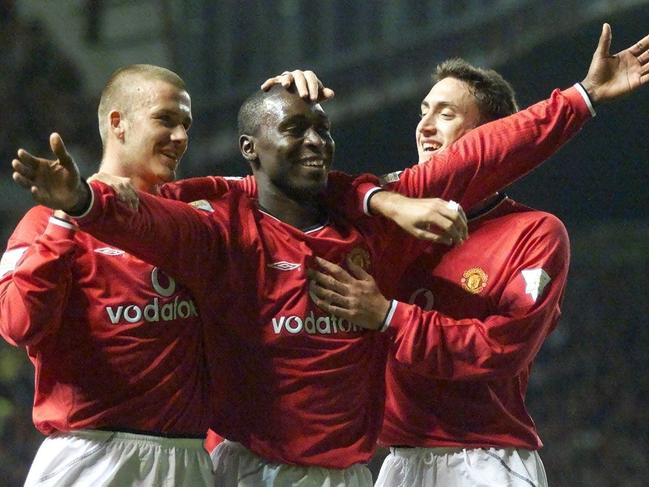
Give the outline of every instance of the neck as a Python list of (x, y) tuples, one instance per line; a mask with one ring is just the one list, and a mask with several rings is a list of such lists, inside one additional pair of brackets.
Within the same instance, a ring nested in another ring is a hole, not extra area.
[(271, 214), (278, 219), (294, 227), (302, 229), (310, 227), (324, 222), (326, 217), (325, 213), (316, 200), (309, 201), (299, 200), (290, 197), (282, 193), (278, 188), (267, 189), (258, 184), (258, 201), (261, 208)]
[(103, 156), (99, 169), (100, 172), (110, 175), (130, 179), (131, 183), (137, 190), (149, 193), (156, 193), (156, 185), (149, 182), (132, 172), (130, 167), (122, 162), (118, 158), (105, 155)]

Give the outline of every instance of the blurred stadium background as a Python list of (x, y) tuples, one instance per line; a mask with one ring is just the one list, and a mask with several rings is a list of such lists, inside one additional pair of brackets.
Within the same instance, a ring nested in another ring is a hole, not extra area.
[[(187, 82), (193, 101), (194, 123), (190, 148), (183, 162), (182, 176), (211, 174), (242, 175), (247, 169), (237, 152), (235, 115), (240, 101), (270, 75), (294, 68), (312, 68), (338, 95), (326, 107), (334, 123), (338, 168), (350, 172), (372, 171), (379, 174), (404, 167), (417, 159), (413, 134), (421, 99), (430, 88), (430, 75), (436, 62), (458, 55), (478, 65), (497, 69), (515, 86), (522, 107), (547, 96), (554, 87), (565, 87), (583, 78), (604, 20), (613, 25), (613, 52), (626, 47), (649, 31), (649, 0), (641, 0), (241, 0), (0, 0), (0, 153), (4, 162), (0, 168), (0, 235), (4, 243), (30, 201), (10, 183), (10, 160), (18, 147), (45, 154), (50, 131), (59, 130), (87, 176), (93, 172), (101, 156), (95, 108), (102, 84), (117, 66), (138, 62), (159, 64), (177, 71)], [(529, 205), (555, 213), (566, 222), (572, 241), (572, 263), (562, 323), (544, 346), (535, 366), (528, 402), (547, 446), (541, 451), (552, 487), (646, 486), (649, 470), (649, 376), (647, 370), (649, 343), (649, 88), (643, 92), (612, 106), (599, 106), (597, 118), (567, 147), (533, 175), (508, 190), (509, 195)], [(33, 371), (23, 352), (1, 342), (0, 359), (0, 485), (21, 486), (31, 459), (42, 438), (31, 425)]]

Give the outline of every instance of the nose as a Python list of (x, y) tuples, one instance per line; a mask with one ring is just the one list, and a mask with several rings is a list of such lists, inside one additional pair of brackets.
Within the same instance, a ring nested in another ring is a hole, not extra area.
[(323, 147), (326, 143), (324, 138), (318, 131), (313, 128), (309, 128), (305, 134), (305, 141), (306, 143), (314, 146)]
[(171, 134), (171, 138), (175, 143), (180, 144), (187, 145), (188, 141), (188, 131), (183, 125), (179, 124), (173, 130)]
[(434, 134), (436, 131), (435, 117), (430, 113), (428, 113), (422, 117), (418, 125), (418, 131), (426, 135)]

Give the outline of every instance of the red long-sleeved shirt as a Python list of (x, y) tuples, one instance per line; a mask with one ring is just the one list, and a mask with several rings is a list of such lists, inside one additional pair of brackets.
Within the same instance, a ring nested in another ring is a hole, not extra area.
[[(201, 213), (180, 203), (141, 194), (140, 212), (128, 214), (109, 188), (93, 182), (94, 201), (89, 214), (79, 220), (83, 228), (162, 267), (191, 289), (203, 313), (214, 400), (213, 428), (227, 438), (238, 441), (270, 461), (341, 468), (370, 459), (382, 417), (383, 375), (389, 335), (361, 331), (346, 321), (323, 315), (308, 299), (306, 269), (313, 254), (341, 264), (351, 253), (382, 276), (389, 261), (395, 273), (400, 259), (385, 253), (381, 245), (374, 245), (384, 234), (367, 235), (372, 229), (358, 229), (334, 216), (329, 224), (305, 230), (295, 229), (259, 209), (255, 201), (239, 191), (229, 191), (221, 200), (200, 202)], [(407, 172), (401, 181), (410, 181), (414, 192), (459, 200), (484, 197), (534, 167), (579, 129), (590, 116), (582, 98), (573, 90), (555, 92), (550, 99), (512, 117), (473, 131), (450, 151), (438, 157), (440, 164), (426, 164)]]

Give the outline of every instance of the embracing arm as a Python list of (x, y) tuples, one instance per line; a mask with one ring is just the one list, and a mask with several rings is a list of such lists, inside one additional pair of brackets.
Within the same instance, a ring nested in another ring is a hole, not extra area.
[(557, 221), (546, 223), (544, 228), (530, 238), (523, 252), (523, 256), (512, 269), (505, 287), (493, 314), (483, 319), (474, 318), (454, 319), (436, 311), (425, 311), (414, 305), (393, 301), (389, 326), (394, 332), (394, 359), (416, 371), (438, 379), (451, 380), (474, 380), (516, 375), (530, 364), (540, 348), (545, 338), (555, 326), (560, 316), (560, 306), (563, 297), (569, 262), (569, 242), (564, 226)]
[(162, 185), (159, 189), (159, 195), (167, 199), (172, 199), (185, 202), (191, 202), (203, 199), (217, 199), (223, 196), (232, 189), (236, 189), (245, 193), (249, 196), (255, 198), (257, 197), (257, 190), (255, 178), (251, 175), (243, 177), (234, 177), (210, 176), (190, 178), (179, 180), (175, 182)]
[(497, 312), (483, 319), (475, 318), (455, 319), (434, 310), (426, 311), (417, 306), (385, 298), (371, 276), (349, 261), (349, 272), (330, 262), (316, 259), (319, 269), (310, 269), (310, 290), (313, 301), (325, 311), (365, 328), (390, 333), (393, 341), (393, 357), (399, 362), (422, 374), (438, 379), (451, 380), (488, 379), (505, 375), (515, 375), (530, 364), (547, 335), (557, 323), (567, 274), (569, 257), (569, 241), (563, 225), (557, 219), (549, 218), (528, 240), (507, 281), (499, 302), (494, 306)]

